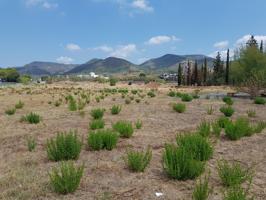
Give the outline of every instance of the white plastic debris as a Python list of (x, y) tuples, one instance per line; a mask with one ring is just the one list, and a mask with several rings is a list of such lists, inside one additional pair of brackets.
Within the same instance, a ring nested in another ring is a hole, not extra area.
[(157, 192), (155, 193), (156, 197), (164, 196), (163, 195), (163, 193), (159, 192)]

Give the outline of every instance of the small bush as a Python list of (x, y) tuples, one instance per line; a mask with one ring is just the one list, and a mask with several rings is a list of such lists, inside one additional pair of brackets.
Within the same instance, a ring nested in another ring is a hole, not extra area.
[(78, 187), (80, 183), (81, 178), (83, 174), (84, 169), (84, 165), (76, 167), (74, 166), (73, 162), (61, 162), (59, 168), (53, 168), (51, 172), (49, 173), (50, 181), (51, 185), (55, 192), (62, 194), (64, 194), (73, 193)]
[(252, 173), (250, 170), (246, 169), (244, 169), (239, 163), (233, 162), (231, 165), (228, 161), (222, 160), (223, 161), (218, 161), (218, 173), (223, 185), (229, 187), (239, 185), (246, 181), (250, 181), (252, 178)]
[(220, 108), (220, 111), (227, 117), (231, 117), (234, 113), (234, 109), (230, 106), (224, 106)]
[(10, 109), (7, 109), (5, 112), (5, 114), (10, 115), (14, 115), (16, 111), (16, 109), (14, 108)]
[(139, 172), (143, 172), (147, 166), (149, 164), (152, 157), (152, 152), (150, 148), (149, 147), (146, 151), (146, 152), (141, 151), (137, 151), (129, 150), (127, 153), (127, 157), (125, 159), (126, 164), (127, 164), (132, 171)]
[(104, 120), (102, 119), (95, 119), (97, 120), (92, 120), (89, 125), (90, 129), (93, 130), (100, 129), (104, 128), (105, 124)]
[(181, 180), (193, 179), (199, 176), (204, 170), (204, 166), (205, 166), (204, 162), (198, 161), (194, 159), (192, 154), (187, 149), (183, 147), (177, 147), (173, 145), (165, 144), (165, 149), (163, 155), (163, 165), (164, 169), (170, 178)]
[(175, 95), (177, 94), (173, 91), (169, 91), (168, 96), (173, 97), (177, 96)]
[(211, 106), (207, 108), (207, 113), (208, 115), (212, 115), (214, 112), (214, 108)]
[(139, 99), (135, 99), (136, 103), (140, 103), (141, 100)]
[(262, 97), (257, 97), (254, 99), (254, 103), (257, 104), (262, 105), (266, 104), (266, 100)]
[(57, 101), (54, 103), (55, 107), (59, 107), (61, 104), (61, 102), (59, 101)]
[(208, 200), (208, 198), (211, 192), (211, 190), (209, 186), (209, 177), (206, 176), (203, 182), (201, 178), (198, 183), (196, 185), (193, 192), (193, 198), (191, 199), (196, 200)]
[(261, 121), (257, 123), (254, 128), (253, 128), (255, 133), (261, 133), (264, 128), (265, 130), (266, 126), (266, 122)]
[(27, 139), (27, 147), (30, 152), (32, 152), (36, 147), (36, 142), (35, 138), (30, 137), (28, 138)]
[(103, 117), (105, 110), (103, 109), (98, 108), (96, 109), (91, 110), (91, 115), (93, 118), (94, 119), (99, 119), (103, 118)]
[(147, 94), (148, 96), (152, 98), (156, 96), (154, 92), (153, 91), (149, 91)]
[(248, 117), (252, 118), (256, 117), (256, 111), (251, 109), (247, 110), (247, 113)]
[(21, 121), (25, 121), (31, 124), (37, 124), (41, 121), (41, 117), (37, 114), (32, 112), (26, 115), (27, 116), (22, 116)]
[(220, 137), (222, 128), (220, 126), (218, 122), (217, 120), (217, 122), (213, 122), (211, 125), (212, 131), (211, 131), (213, 135), (215, 135), (217, 138)]
[(142, 121), (141, 120), (137, 120), (136, 124), (135, 122), (136, 129), (141, 129), (142, 127)]
[(130, 104), (131, 102), (130, 98), (126, 98), (125, 100), (125, 104)]
[(223, 200), (254, 200), (254, 198), (253, 197), (249, 198), (249, 193), (247, 189), (243, 189), (240, 185), (236, 185), (236, 186), (228, 188), (227, 192), (224, 193), (224, 197)]
[(19, 101), (15, 106), (16, 109), (22, 109), (24, 107), (24, 103), (20, 100)]
[(100, 130), (93, 132), (89, 133), (87, 143), (88, 141), (88, 145), (92, 150), (97, 151), (101, 150), (102, 149), (113, 150), (111, 149), (115, 148), (118, 140), (118, 134), (115, 132), (109, 129), (105, 129), (107, 130)]
[(223, 98), (223, 102), (224, 102), (228, 105), (233, 105), (234, 102), (233, 101), (231, 97), (227, 96)]
[(173, 108), (176, 112), (181, 113), (185, 112), (186, 108), (186, 105), (181, 103), (175, 103), (173, 106)]
[(182, 94), (181, 99), (183, 102), (189, 102), (193, 100), (193, 97), (191, 95), (187, 94)]
[(114, 78), (110, 78), (110, 86), (115, 86), (118, 81), (116, 81), (118, 80)]
[(77, 109), (77, 104), (75, 99), (74, 98), (73, 96), (72, 98), (70, 98), (68, 103), (68, 107), (70, 111), (76, 111)]
[(68, 132), (69, 133), (65, 132), (58, 133), (56, 137), (47, 140), (46, 149), (49, 160), (55, 161), (66, 160), (77, 160), (81, 151), (82, 143), (78, 138), (76, 131), (70, 131)]
[(225, 128), (226, 124), (231, 122), (232, 121), (228, 118), (223, 116), (224, 117), (220, 117), (217, 121), (217, 122), (221, 128)]
[(113, 129), (117, 131), (120, 135), (122, 137), (126, 138), (130, 138), (133, 134), (134, 131), (131, 123), (126, 121), (120, 121), (116, 122), (113, 126)]
[(226, 124), (225, 129), (225, 133), (227, 137), (231, 140), (237, 140), (241, 138), (241, 137), (248, 136), (252, 135), (254, 131), (253, 130), (249, 123), (249, 121), (245, 118), (239, 118), (234, 122), (230, 122)]
[(111, 109), (111, 114), (115, 115), (119, 114), (121, 110), (121, 106), (117, 105), (113, 105)]
[(211, 133), (211, 124), (209, 122), (203, 121), (203, 123), (202, 121), (198, 127), (197, 126), (197, 131), (201, 136), (205, 137), (209, 137)]
[(213, 154), (213, 148), (209, 141), (205, 138), (198, 134), (185, 134), (181, 135), (177, 135), (176, 140), (178, 146), (181, 147), (185, 148), (188, 152), (190, 152), (193, 157), (193, 159), (201, 161), (205, 161), (210, 159)]

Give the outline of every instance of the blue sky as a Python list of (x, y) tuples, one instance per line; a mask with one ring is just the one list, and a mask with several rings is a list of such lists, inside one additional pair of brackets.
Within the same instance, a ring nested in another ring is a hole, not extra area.
[(246, 40), (249, 34), (254, 34), (258, 40), (266, 40), (266, 0), (260, 0), (142, 0), (0, 0), (0, 67), (15, 66), (21, 66), (33, 61), (47, 61), (67, 63), (82, 63), (94, 58), (104, 58), (110, 56), (125, 58), (135, 63), (140, 63), (150, 58), (161, 56), (168, 53), (181, 54), (196, 54), (215, 55), (217, 50), (223, 52), (228, 48), (233, 49)]

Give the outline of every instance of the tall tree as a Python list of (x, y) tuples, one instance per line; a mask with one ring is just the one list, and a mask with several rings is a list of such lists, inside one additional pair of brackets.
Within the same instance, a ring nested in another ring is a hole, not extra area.
[(198, 84), (199, 80), (198, 79), (198, 64), (196, 59), (194, 67), (193, 80), (193, 84)]
[(208, 65), (207, 67), (208, 63), (207, 65), (207, 59), (205, 56), (204, 63), (203, 76), (203, 81), (204, 85), (206, 85), (207, 79)]
[(187, 84), (188, 86), (191, 85), (191, 66), (189, 61), (188, 60), (188, 64), (187, 75)]
[(214, 61), (213, 72), (213, 83), (217, 85), (219, 85), (223, 83), (224, 81), (224, 76), (223, 61), (222, 61), (220, 52), (218, 52), (216, 57)]
[(263, 53), (264, 53), (264, 47), (263, 40), (261, 40), (260, 47), (260, 52)]
[(230, 51), (228, 48), (227, 53), (226, 65), (225, 78), (225, 82), (228, 86), (229, 82), (229, 69), (230, 65), (229, 67), (230, 63)]
[(181, 63), (179, 63), (178, 72), (178, 85), (180, 86), (182, 83), (182, 68)]
[(254, 35), (251, 35), (250, 39), (248, 40), (246, 44), (248, 48), (249, 47), (254, 47), (258, 48), (258, 44), (256, 39), (255, 39)]

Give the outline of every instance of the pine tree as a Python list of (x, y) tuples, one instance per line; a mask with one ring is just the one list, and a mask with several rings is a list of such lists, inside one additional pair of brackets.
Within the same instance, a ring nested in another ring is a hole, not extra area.
[(246, 44), (248, 48), (249, 47), (254, 47), (258, 48), (258, 44), (256, 39), (255, 39), (254, 35), (251, 35), (250, 39), (248, 40)]
[(261, 40), (260, 48), (260, 52), (263, 53), (264, 53), (264, 47), (263, 40)]
[(182, 70), (181, 63), (179, 63), (178, 72), (178, 85), (180, 86), (182, 83)]
[(225, 82), (228, 86), (229, 82), (229, 72), (230, 58), (230, 51), (228, 48), (227, 53), (226, 67), (225, 78)]
[(214, 59), (213, 74), (213, 83), (217, 85), (221, 84), (225, 81), (222, 80), (224, 80), (224, 76), (223, 61), (222, 61), (220, 52), (218, 52), (215, 61)]
[(208, 65), (207, 67), (208, 64), (207, 63), (207, 59), (205, 56), (204, 63), (203, 76), (203, 82), (205, 86), (207, 81)]

